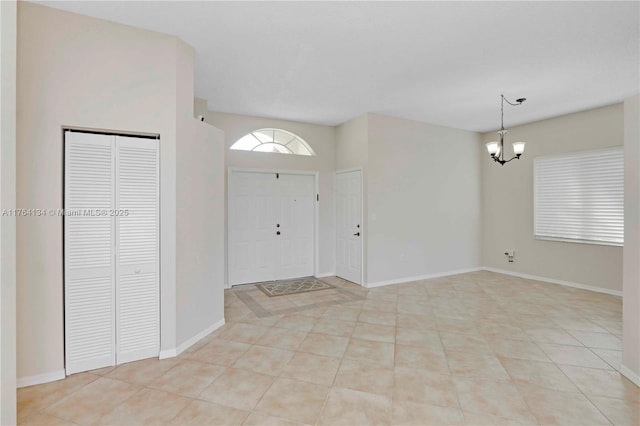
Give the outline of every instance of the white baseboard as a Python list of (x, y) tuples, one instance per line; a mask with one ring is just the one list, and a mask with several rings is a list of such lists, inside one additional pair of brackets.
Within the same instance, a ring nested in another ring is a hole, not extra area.
[[(200, 340), (225, 324), (225, 319), (223, 318), (181, 344), (176, 348), (161, 350), (159, 354), (159, 359), (174, 358), (196, 343)], [(17, 379), (17, 387), (20, 388), (51, 382), (63, 379), (67, 376), (64, 369), (58, 371), (20, 378)]]
[(389, 285), (398, 284), (421, 280), (436, 278), (466, 273), (479, 271), (484, 268), (479, 267), (474, 268), (470, 268), (457, 270), (448, 271), (439, 273), (416, 276), (406, 277), (396, 279), (381, 281), (370, 283), (366, 283), (365, 288), (374, 288)]
[(320, 273), (315, 275), (316, 278), (321, 278), (334, 276), (336, 275), (335, 272), (326, 272), (324, 273)]
[(17, 388), (21, 388), (51, 382), (63, 379), (66, 377), (65, 370), (64, 369), (53, 372), (47, 373), (26, 377), (17, 378)]
[(622, 296), (622, 291), (603, 288), (562, 280), (534, 275), (505, 270), (491, 267), (483, 267), (482, 269), (487, 271), (529, 279), (551, 283), (585, 290), (617, 296)]
[(620, 373), (627, 378), (637, 386), (640, 387), (640, 375), (634, 372), (626, 366), (622, 365), (620, 369)]
[(181, 344), (177, 348), (177, 355), (180, 354), (203, 338), (224, 325), (226, 320), (223, 317), (221, 320), (211, 325), (202, 331)]
[(172, 358), (177, 356), (196, 343), (200, 340), (208, 335), (225, 324), (225, 320), (224, 318), (219, 321), (213, 324), (208, 327), (187, 340), (181, 344), (176, 348), (165, 349), (160, 351), (159, 358), (160, 359)]
[(175, 348), (172, 348), (168, 349), (160, 350), (159, 357), (160, 360), (169, 358), (173, 358), (177, 356), (177, 349)]

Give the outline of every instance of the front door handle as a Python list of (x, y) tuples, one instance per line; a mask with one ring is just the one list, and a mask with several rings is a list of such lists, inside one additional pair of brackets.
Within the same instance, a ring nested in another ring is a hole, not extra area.
[(360, 232), (356, 232), (358, 233), (352, 234), (355, 236), (360, 236)]

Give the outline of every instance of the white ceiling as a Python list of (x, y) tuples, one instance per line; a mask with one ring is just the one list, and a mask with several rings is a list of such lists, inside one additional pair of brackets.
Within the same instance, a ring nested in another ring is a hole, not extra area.
[(196, 96), (206, 99), (211, 110), (331, 125), (336, 125), (367, 111), (469, 130), (486, 131), (499, 128), (500, 92), (509, 98), (528, 97), (523, 106), (505, 109), (505, 127), (618, 102), (639, 91), (639, 2), (220, 2), (132, 2), (37, 2), (57, 8), (179, 36), (196, 49), (195, 82)]

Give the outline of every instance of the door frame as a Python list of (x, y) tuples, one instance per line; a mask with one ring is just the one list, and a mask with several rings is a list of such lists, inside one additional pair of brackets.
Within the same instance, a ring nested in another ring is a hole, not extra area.
[[(117, 162), (117, 137), (127, 137), (151, 140), (156, 143), (157, 161), (156, 177), (157, 181), (156, 191), (157, 195), (157, 228), (156, 255), (157, 265), (156, 269), (157, 279), (157, 321), (158, 357), (163, 358), (162, 343), (163, 339), (162, 332), (163, 316), (162, 297), (163, 288), (161, 251), (162, 243), (162, 201), (161, 193), (162, 189), (161, 178), (161, 154), (162, 150), (161, 137), (160, 133), (150, 133), (90, 128), (75, 126), (61, 126), (62, 144), (62, 212), (66, 209), (67, 188), (66, 175), (68, 166), (66, 162), (67, 146), (67, 133), (77, 133), (102, 135), (114, 137), (114, 145), (112, 154)], [(66, 246), (68, 229), (65, 225), (65, 217), (62, 217), (62, 253), (63, 321), (63, 348), (65, 376), (68, 376), (67, 358), (66, 353), (67, 348), (66, 343), (67, 301), (65, 296), (67, 275)], [(118, 348), (117, 331), (118, 305), (114, 301), (114, 347), (113, 366), (121, 365), (118, 361)], [(114, 251), (114, 257), (118, 259), (117, 232), (119, 225), (115, 217), (114, 218), (112, 247)], [(116, 196), (115, 182), (118, 178), (118, 171), (114, 163), (114, 204)], [(114, 261), (114, 280), (117, 280), (118, 263)], [(116, 285), (114, 281), (114, 296), (116, 296)], [(136, 361), (126, 359), (123, 363)]]
[[(360, 172), (360, 212), (361, 234), (362, 238), (360, 239), (361, 243), (361, 258), (360, 285), (366, 288), (367, 286), (364, 279), (365, 259), (364, 246), (365, 234), (364, 211), (364, 171), (363, 167), (356, 167), (352, 168), (342, 169), (334, 171), (334, 193), (336, 186), (336, 179), (338, 174), (343, 174), (353, 172)], [(335, 240), (334, 255), (336, 255), (335, 265), (336, 267), (336, 277), (337, 275), (337, 246), (338, 242), (337, 211), (337, 202), (334, 202), (334, 222), (336, 231)], [(333, 198), (337, 200), (337, 197)]]
[(314, 180), (314, 190), (317, 196), (314, 203), (313, 234), (313, 241), (312, 246), (314, 251), (313, 256), (314, 261), (313, 270), (314, 276), (319, 275), (319, 180), (319, 172), (317, 171), (282, 169), (274, 169), (246, 168), (230, 166), (227, 171), (226, 200), (227, 205), (225, 223), (225, 265), (226, 269), (225, 278), (225, 288), (231, 288), (229, 277), (230, 264), (229, 260), (229, 219), (231, 212), (230, 194), (231, 184), (231, 175), (234, 173), (258, 173), (273, 174), (278, 173), (283, 174), (298, 175), (313, 176)]

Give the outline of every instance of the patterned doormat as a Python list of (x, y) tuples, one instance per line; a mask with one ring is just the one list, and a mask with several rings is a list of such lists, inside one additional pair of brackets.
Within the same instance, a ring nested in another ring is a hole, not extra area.
[(261, 284), (255, 286), (268, 296), (271, 297), (303, 293), (334, 288), (335, 287), (314, 277), (304, 277), (304, 278)]
[[(357, 285), (336, 277), (330, 277), (331, 283), (315, 278), (308, 278), (272, 283), (262, 283), (237, 286), (227, 291), (232, 293), (246, 305), (258, 318), (295, 313), (312, 309), (321, 309), (336, 305), (365, 299), (366, 290)], [(272, 297), (258, 286), (262, 285), (285, 284), (299, 281), (312, 280), (316, 281), (316, 290), (324, 291), (315, 291), (303, 290), (303, 292), (283, 294), (279, 297)], [(317, 282), (327, 285), (320, 288)]]

